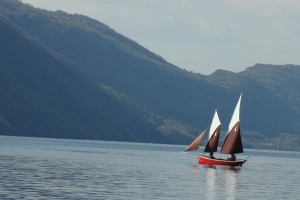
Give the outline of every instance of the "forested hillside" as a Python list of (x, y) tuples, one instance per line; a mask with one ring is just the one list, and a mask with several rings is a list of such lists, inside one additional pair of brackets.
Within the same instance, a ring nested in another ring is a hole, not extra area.
[(200, 131), (209, 126), (214, 110), (218, 109), (224, 134), (239, 95), (243, 92), (241, 111), (242, 129), (246, 145), (254, 148), (254, 141), (283, 137), (294, 138), (287, 142), (294, 147), (298, 146), (300, 126), (299, 77), (299, 66), (290, 65), (277, 66), (258, 64), (239, 73), (220, 70), (207, 76), (186, 71), (173, 65), (154, 53), (102, 23), (88, 17), (76, 14), (71, 15), (61, 11), (52, 12), (36, 8), (16, 0), (1, 0), (0, 5), (0, 15), (1, 21), (0, 38), (1, 52), (0, 57), (1, 81), (0, 120), (1, 134), (25, 135), (51, 137), (83, 138), (166, 143), (187, 143)]
[(96, 85), (84, 79), (69, 68), (73, 67), (67, 62), (60, 59), (48, 49), (27, 37), (6, 22), (0, 19), (0, 43), (2, 48), (0, 50), (1, 56), (0, 75), (1, 83), (0, 87), (1, 133), (6, 134), (31, 136), (48, 137), (95, 139), (120, 140), (142, 141), (149, 142), (167, 142), (166, 137), (159, 133), (154, 127), (155, 121), (151, 122), (149, 114), (141, 108), (128, 101), (110, 94), (107, 89)]

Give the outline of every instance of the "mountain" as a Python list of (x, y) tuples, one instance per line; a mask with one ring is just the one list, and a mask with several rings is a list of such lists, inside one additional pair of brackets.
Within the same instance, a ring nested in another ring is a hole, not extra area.
[[(246, 114), (245, 118), (243, 121), (243, 126), (252, 128), (247, 130), (254, 130), (259, 131), (270, 137), (274, 135), (274, 133), (280, 133), (286, 131), (287, 129), (292, 130), (293, 124), (298, 122), (290, 119), (297, 119), (297, 114), (292, 109), (289, 103), (278, 97), (278, 90), (273, 91), (266, 87), (256, 76), (250, 74), (252, 73), (256, 73), (263, 77), (270, 77), (271, 80), (277, 80), (276, 76), (272, 77), (270, 71), (261, 72), (259, 64), (253, 67), (249, 67), (246, 71), (238, 73), (234, 73), (222, 70), (218, 70), (214, 73), (206, 77), (207, 80), (213, 84), (217, 85), (224, 88), (224, 90), (245, 91), (242, 107), (241, 115)], [(281, 68), (278, 66), (268, 66), (272, 69)], [(286, 78), (290, 77), (287, 73)], [(284, 123), (284, 127), (280, 125)]]
[[(241, 108), (242, 129), (245, 133), (245, 140), (272, 138), (290, 135), (297, 138), (300, 129), (299, 112), (299, 66), (290, 65), (278, 66), (258, 64), (239, 73), (219, 70), (207, 76), (186, 71), (172, 64), (130, 39), (118, 33), (106, 25), (88, 17), (76, 14), (68, 14), (62, 11), (53, 12), (36, 8), (16, 0), (1, 0), (0, 5), (0, 17), (4, 25), (10, 32), (5, 34), (0, 28), (1, 46), (5, 47), (0, 55), (0, 59), (4, 61), (0, 66), (5, 73), (0, 79), (7, 85), (1, 85), (1, 104), (0, 113), (1, 131), (10, 134), (35, 135), (46, 137), (54, 137), (83, 138), (174, 143), (186, 143), (198, 133), (209, 125), (214, 111), (217, 107), (222, 123), (222, 130), (225, 132), (236, 102), (242, 91), (243, 97)], [(26, 110), (26, 114), (22, 115), (17, 110)], [(13, 37), (19, 38), (22, 42), (14, 43), (17, 39)], [(248, 147), (254, 147), (249, 141)]]
[(242, 117), (245, 112), (247, 120), (243, 122), (243, 126), (247, 127), (245, 134), (250, 147), (263, 148), (270, 148), (290, 150), (300, 150), (300, 137), (298, 133), (300, 129), (299, 100), (300, 91), (298, 86), (300, 79), (300, 66), (292, 65), (277, 65), (257, 64), (239, 73), (234, 73), (222, 70), (218, 70), (204, 79), (208, 80), (212, 84), (220, 86), (227, 90), (243, 90), (247, 91), (247, 97), (243, 102), (248, 106), (242, 109)]
[(300, 81), (299, 77), (300, 73), (300, 67), (295, 65), (274, 65), (256, 64), (255, 66), (247, 68), (244, 72), (241, 72), (241, 74), (248, 77), (253, 80), (257, 81), (258, 83), (266, 88), (276, 95), (280, 99), (290, 106), (292, 110), (298, 114), (300, 114), (300, 87), (299, 89)]
[[(70, 15), (61, 11), (49, 12), (24, 5), (15, 1), (13, 13), (3, 9), (2, 13), (6, 13), (6, 16), (21, 29), (41, 42), (46, 46), (54, 51), (65, 59), (73, 63), (74, 68), (98, 84), (103, 84), (107, 85), (121, 93), (133, 98), (144, 105), (150, 110), (163, 116), (188, 123), (192, 123), (195, 126), (199, 125), (199, 116), (197, 113), (203, 112), (203, 109), (208, 112), (212, 109), (207, 109), (206, 103), (202, 101), (202, 96), (206, 95), (206, 90), (218, 90), (218, 88), (212, 86), (202, 79), (198, 79), (191, 74), (167, 62), (158, 56), (131, 40), (114, 31), (107, 26), (99, 22), (84, 16), (78, 15)], [(200, 126), (205, 124), (200, 121)], [(181, 105), (192, 105), (186, 107)], [(223, 90), (218, 92), (222, 94)]]
[(2, 48), (0, 50), (1, 59), (0, 70), (0, 78), (1, 82), (0, 89), (1, 96), (0, 103), (1, 117), (0, 121), (2, 134), (22, 135), (29, 136), (87, 139), (125, 140), (151, 142), (164, 142), (168, 139), (156, 130), (150, 120), (151, 115), (137, 106), (121, 98), (117, 98), (110, 93), (104, 87), (98, 87), (94, 84), (85, 80), (71, 69), (73, 67), (67, 62), (62, 60), (41, 44), (33, 40), (4, 20), (0, 19), (0, 43)]

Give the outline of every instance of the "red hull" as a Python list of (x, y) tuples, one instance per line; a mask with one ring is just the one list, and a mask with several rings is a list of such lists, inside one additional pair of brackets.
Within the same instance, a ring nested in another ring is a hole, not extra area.
[(234, 166), (241, 166), (247, 161), (245, 160), (240, 160), (232, 161), (220, 159), (212, 159), (208, 157), (204, 156), (199, 156), (198, 158), (198, 162), (199, 164), (212, 165), (217, 165)]

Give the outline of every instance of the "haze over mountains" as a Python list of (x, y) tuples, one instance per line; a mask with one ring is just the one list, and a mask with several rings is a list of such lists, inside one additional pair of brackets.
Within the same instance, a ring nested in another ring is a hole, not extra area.
[(215, 109), (217, 108), (222, 122), (222, 129), (225, 133), (238, 97), (243, 92), (241, 111), (241, 126), (245, 142), (249, 147), (253, 146), (252, 139), (281, 138), (283, 148), (287, 149), (284, 142), (295, 149), (299, 148), (300, 114), (300, 67), (293, 65), (280, 66), (257, 64), (239, 73), (219, 70), (208, 76), (192, 73), (173, 65), (154, 53), (141, 46), (133, 40), (125, 37), (102, 23), (82, 15), (72, 15), (59, 11), (53, 12), (35, 8), (15, 0), (1, 0), (0, 5), (0, 96), (0, 134), (85, 139), (95, 139), (186, 144), (201, 131), (209, 126)]

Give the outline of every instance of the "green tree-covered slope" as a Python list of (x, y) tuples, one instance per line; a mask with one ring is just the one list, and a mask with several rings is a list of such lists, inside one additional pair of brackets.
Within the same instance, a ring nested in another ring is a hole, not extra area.
[[(87, 122), (78, 124), (83, 129), (72, 128), (72, 123), (64, 123), (60, 129), (68, 129), (71, 135), (75, 129), (77, 134), (84, 134), (82, 130), (87, 129), (102, 134), (104, 128), (91, 122), (99, 120), (99, 113), (102, 109), (107, 108), (101, 117), (103, 121), (102, 126), (106, 126), (107, 132), (114, 132), (115, 124), (121, 123), (122, 126), (117, 125), (121, 140), (136, 141), (141, 141), (152, 133), (156, 141), (179, 142), (184, 143), (196, 135), (198, 131), (205, 129), (209, 126), (214, 109), (218, 109), (222, 125), (223, 132), (225, 132), (239, 94), (243, 91), (243, 98), (241, 108), (242, 131), (246, 132), (247, 140), (255, 137), (266, 138), (278, 137), (287, 133), (297, 137), (300, 131), (299, 100), (299, 66), (290, 65), (278, 66), (258, 64), (239, 73), (219, 70), (208, 76), (185, 71), (169, 63), (159, 56), (143, 47), (134, 41), (116, 32), (106, 25), (88, 17), (76, 14), (71, 15), (61, 11), (53, 12), (35, 8), (15, 0), (1, 0), (0, 5), (0, 15), (22, 33), (22, 37), (34, 44), (47, 55), (52, 57), (64, 67), (58, 68), (67, 70), (57, 82), (64, 80), (64, 76), (75, 77), (74, 82), (67, 81), (62, 86), (73, 87), (69, 100), (60, 93), (51, 93), (52, 88), (45, 87), (44, 90), (31, 90), (28, 84), (25, 94), (29, 96), (33, 93), (38, 96), (44, 93), (50, 95), (45, 99), (58, 98), (65, 99), (64, 106), (55, 103), (50, 110), (59, 117), (66, 116), (70, 111), (77, 121)], [(37, 62), (48, 65), (47, 56), (22, 55), (31, 51), (22, 43), (6, 44), (15, 40), (6, 35), (2, 45), (12, 46), (10, 51), (3, 51), (0, 56), (5, 59), (22, 57), (26, 59), (20, 65), (28, 67)], [(20, 79), (16, 79), (16, 86), (6, 89), (6, 93), (14, 91), (18, 96), (23, 91), (17, 87), (26, 87)], [(105, 103), (116, 103), (111, 107), (98, 105), (95, 96), (104, 96), (110, 100)], [(4, 124), (11, 124), (6, 112), (1, 110), (0, 120)], [(82, 113), (81, 117), (74, 115), (68, 107), (69, 103), (78, 109)], [(53, 134), (54, 130), (53, 124), (44, 122), (43, 127)], [(114, 117), (128, 113), (125, 122)], [(22, 132), (23, 128), (12, 128), (5, 131), (12, 132)], [(35, 73), (42, 73), (38, 70), (50, 70), (53, 74), (63, 73), (47, 69), (39, 68)], [(41, 112), (38, 118), (47, 118), (48, 114)], [(38, 85), (43, 85), (43, 79), (35, 80)], [(90, 91), (82, 86), (81, 82), (89, 85)], [(26, 107), (23, 101), (18, 101), (19, 107)], [(42, 99), (37, 98), (35, 104), (43, 103)], [(10, 74), (5, 76), (10, 80), (15, 78)], [(15, 69), (17, 73), (24, 69)], [(9, 104), (14, 107), (13, 100)], [(30, 114), (26, 117), (31, 118)], [(91, 102), (86, 104), (82, 102)]]

